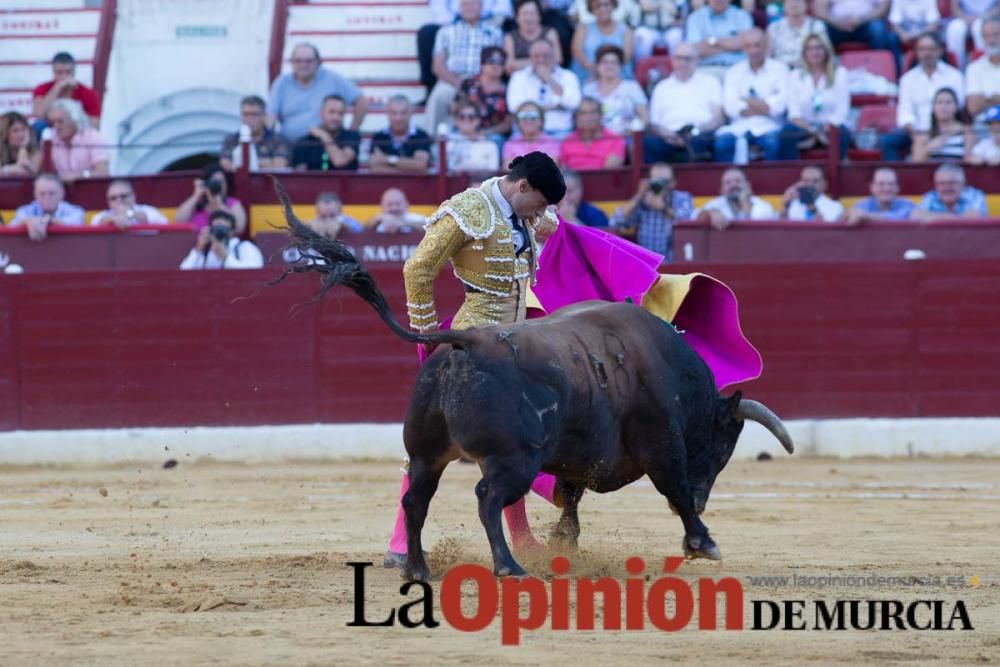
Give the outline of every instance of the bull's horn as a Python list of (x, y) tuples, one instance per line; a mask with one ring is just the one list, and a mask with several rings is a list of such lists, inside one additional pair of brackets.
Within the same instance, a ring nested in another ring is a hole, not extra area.
[(787, 430), (781, 421), (771, 410), (761, 403), (753, 400), (741, 399), (736, 414), (736, 418), (758, 422), (766, 428), (778, 439), (789, 454), (793, 454), (794, 448), (792, 440)]

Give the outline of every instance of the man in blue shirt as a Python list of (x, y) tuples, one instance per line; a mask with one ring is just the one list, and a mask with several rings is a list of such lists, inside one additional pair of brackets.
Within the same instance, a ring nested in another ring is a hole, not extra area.
[(936, 169), (934, 175), (934, 190), (925, 194), (912, 214), (913, 219), (925, 221), (973, 219), (982, 219), (988, 217), (985, 195), (982, 191), (966, 185), (964, 170), (956, 164), (946, 162)]
[(706, 5), (690, 14), (686, 23), (686, 42), (697, 45), (701, 67), (727, 67), (745, 58), (740, 40), (740, 34), (753, 27), (753, 19), (746, 10), (733, 6), (729, 0), (708, 0)]
[(875, 170), (870, 185), (871, 196), (856, 203), (847, 213), (846, 220), (850, 225), (882, 220), (908, 220), (915, 206), (909, 199), (899, 197), (899, 185), (896, 173), (893, 169), (885, 167)]
[(80, 226), (84, 221), (84, 211), (81, 207), (65, 202), (65, 187), (57, 175), (49, 173), (42, 173), (35, 178), (33, 189), (34, 201), (18, 208), (9, 225), (14, 226), (25, 225), (31, 240), (40, 241), (46, 239), (49, 224)]

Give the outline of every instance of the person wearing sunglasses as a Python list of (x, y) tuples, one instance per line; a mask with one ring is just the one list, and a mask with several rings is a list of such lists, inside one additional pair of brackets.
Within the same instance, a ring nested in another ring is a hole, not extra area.
[(481, 71), (475, 78), (465, 80), (460, 88), (460, 96), (475, 105), (480, 117), (480, 130), (482, 134), (497, 144), (498, 151), (502, 149), (503, 141), (510, 133), (513, 126), (513, 118), (508, 109), (506, 99), (506, 86), (503, 80), (503, 75), (506, 56), (500, 47), (491, 46), (483, 48), (481, 56)]
[(106, 196), (108, 208), (94, 215), (90, 222), (91, 225), (113, 225), (121, 230), (133, 225), (158, 224), (164, 224), (168, 222), (164, 215), (155, 207), (137, 203), (133, 187), (129, 181), (122, 179), (114, 179), (109, 185)]
[(544, 133), (543, 128), (545, 120), (545, 113), (541, 106), (533, 102), (525, 102), (518, 107), (515, 117), (517, 131), (514, 137), (505, 141), (502, 152), (502, 162), (506, 164), (516, 157), (535, 151), (543, 152), (557, 162), (561, 141)]
[(459, 100), (455, 106), (453, 116), (454, 129), (449, 135), (446, 147), (446, 155), (449, 171), (496, 172), (499, 166), (500, 150), (495, 143), (484, 137), (480, 129), (480, 114), (475, 104), (467, 100)]

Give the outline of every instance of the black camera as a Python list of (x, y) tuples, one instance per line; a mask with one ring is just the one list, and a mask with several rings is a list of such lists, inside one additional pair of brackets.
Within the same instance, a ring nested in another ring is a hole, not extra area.
[(215, 180), (209, 180), (206, 184), (206, 188), (213, 196), (217, 196), (221, 193), (223, 186), (222, 182)]
[(219, 242), (227, 242), (232, 235), (233, 231), (229, 225), (223, 223), (221, 224), (212, 224), (210, 227), (210, 235)]
[(666, 182), (662, 180), (658, 179), (654, 179), (649, 182), (649, 190), (654, 194), (658, 195), (662, 193), (666, 188)]
[(818, 198), (819, 194), (815, 188), (806, 186), (806, 187), (798, 187), (798, 196), (799, 200), (803, 205), (808, 206), (815, 204)]

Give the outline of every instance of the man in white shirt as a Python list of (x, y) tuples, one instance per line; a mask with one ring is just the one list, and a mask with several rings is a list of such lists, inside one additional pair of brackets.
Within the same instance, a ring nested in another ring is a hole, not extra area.
[(717, 78), (697, 70), (698, 50), (694, 44), (682, 43), (675, 47), (671, 56), (673, 71), (671, 76), (658, 82), (652, 92), (649, 113), (649, 123), (643, 141), (644, 162), (651, 165), (660, 162), (684, 162), (704, 156), (710, 157), (714, 139), (714, 131), (723, 124), (722, 99), (722, 86)]
[(218, 210), (211, 213), (209, 225), (201, 229), (195, 245), (179, 266), (180, 270), (231, 269), (254, 269), (263, 267), (263, 256), (259, 249), (250, 241), (241, 241), (235, 234), (236, 221), (232, 214), (226, 211)]
[(942, 49), (937, 39), (929, 34), (920, 37), (916, 42), (915, 48), (918, 64), (900, 78), (897, 112), (897, 128), (881, 137), (882, 156), (885, 161), (900, 161), (911, 147), (914, 134), (918, 132), (926, 132), (930, 129), (933, 97), (941, 88), (951, 88), (957, 94), (961, 106), (964, 96), (964, 81), (960, 71), (941, 61)]
[(693, 217), (697, 220), (709, 222), (713, 227), (720, 230), (726, 228), (733, 220), (774, 220), (778, 217), (769, 203), (753, 195), (751, 186), (745, 175), (740, 169), (730, 168), (723, 173), (721, 181), (721, 196), (711, 200), (695, 212)]
[(129, 181), (122, 179), (115, 179), (110, 182), (106, 195), (107, 202), (109, 208), (94, 215), (90, 222), (91, 225), (99, 225), (110, 224), (122, 229), (135, 225), (158, 224), (167, 224), (167, 220), (159, 210), (151, 206), (137, 203), (133, 188)]
[[(431, 13), (432, 23), (421, 26), (417, 32), (417, 51), (421, 82), (430, 92), (436, 83), (436, 77), (433, 71), (433, 50), (437, 33), (441, 28), (461, 20), (459, 8), (461, 0), (430, 0), (429, 7)], [(513, 12), (511, 0), (482, 0), (480, 19), (498, 27), (503, 24), (504, 20), (510, 18)]]
[(543, 131), (558, 137), (566, 135), (573, 130), (573, 112), (582, 99), (579, 78), (570, 71), (559, 66), (555, 61), (555, 53), (552, 44), (542, 38), (531, 45), (529, 53), (532, 66), (517, 71), (511, 76), (507, 89), (507, 109), (517, 109), (525, 102), (532, 101), (543, 107), (545, 120)]
[(746, 59), (730, 67), (725, 76), (723, 87), (723, 106), (730, 123), (718, 130), (714, 141), (716, 162), (733, 162), (738, 137), (746, 137), (748, 144), (762, 148), (764, 160), (782, 159), (781, 133), (787, 101), (787, 90), (789, 71), (786, 65), (767, 56), (768, 51), (766, 34), (758, 28), (753, 28), (741, 36)]
[(821, 220), (825, 222), (837, 222), (844, 216), (845, 210), (843, 204), (826, 196), (827, 183), (823, 170), (815, 166), (809, 166), (802, 169), (799, 181), (788, 188), (784, 194), (782, 203), (781, 218), (793, 221), (806, 221)]
[(984, 55), (968, 65), (965, 74), (965, 84), (967, 99), (967, 110), (978, 122), (982, 122), (981, 114), (986, 110), (1000, 104), (1000, 17), (992, 17), (984, 20), (982, 31), (984, 43)]

